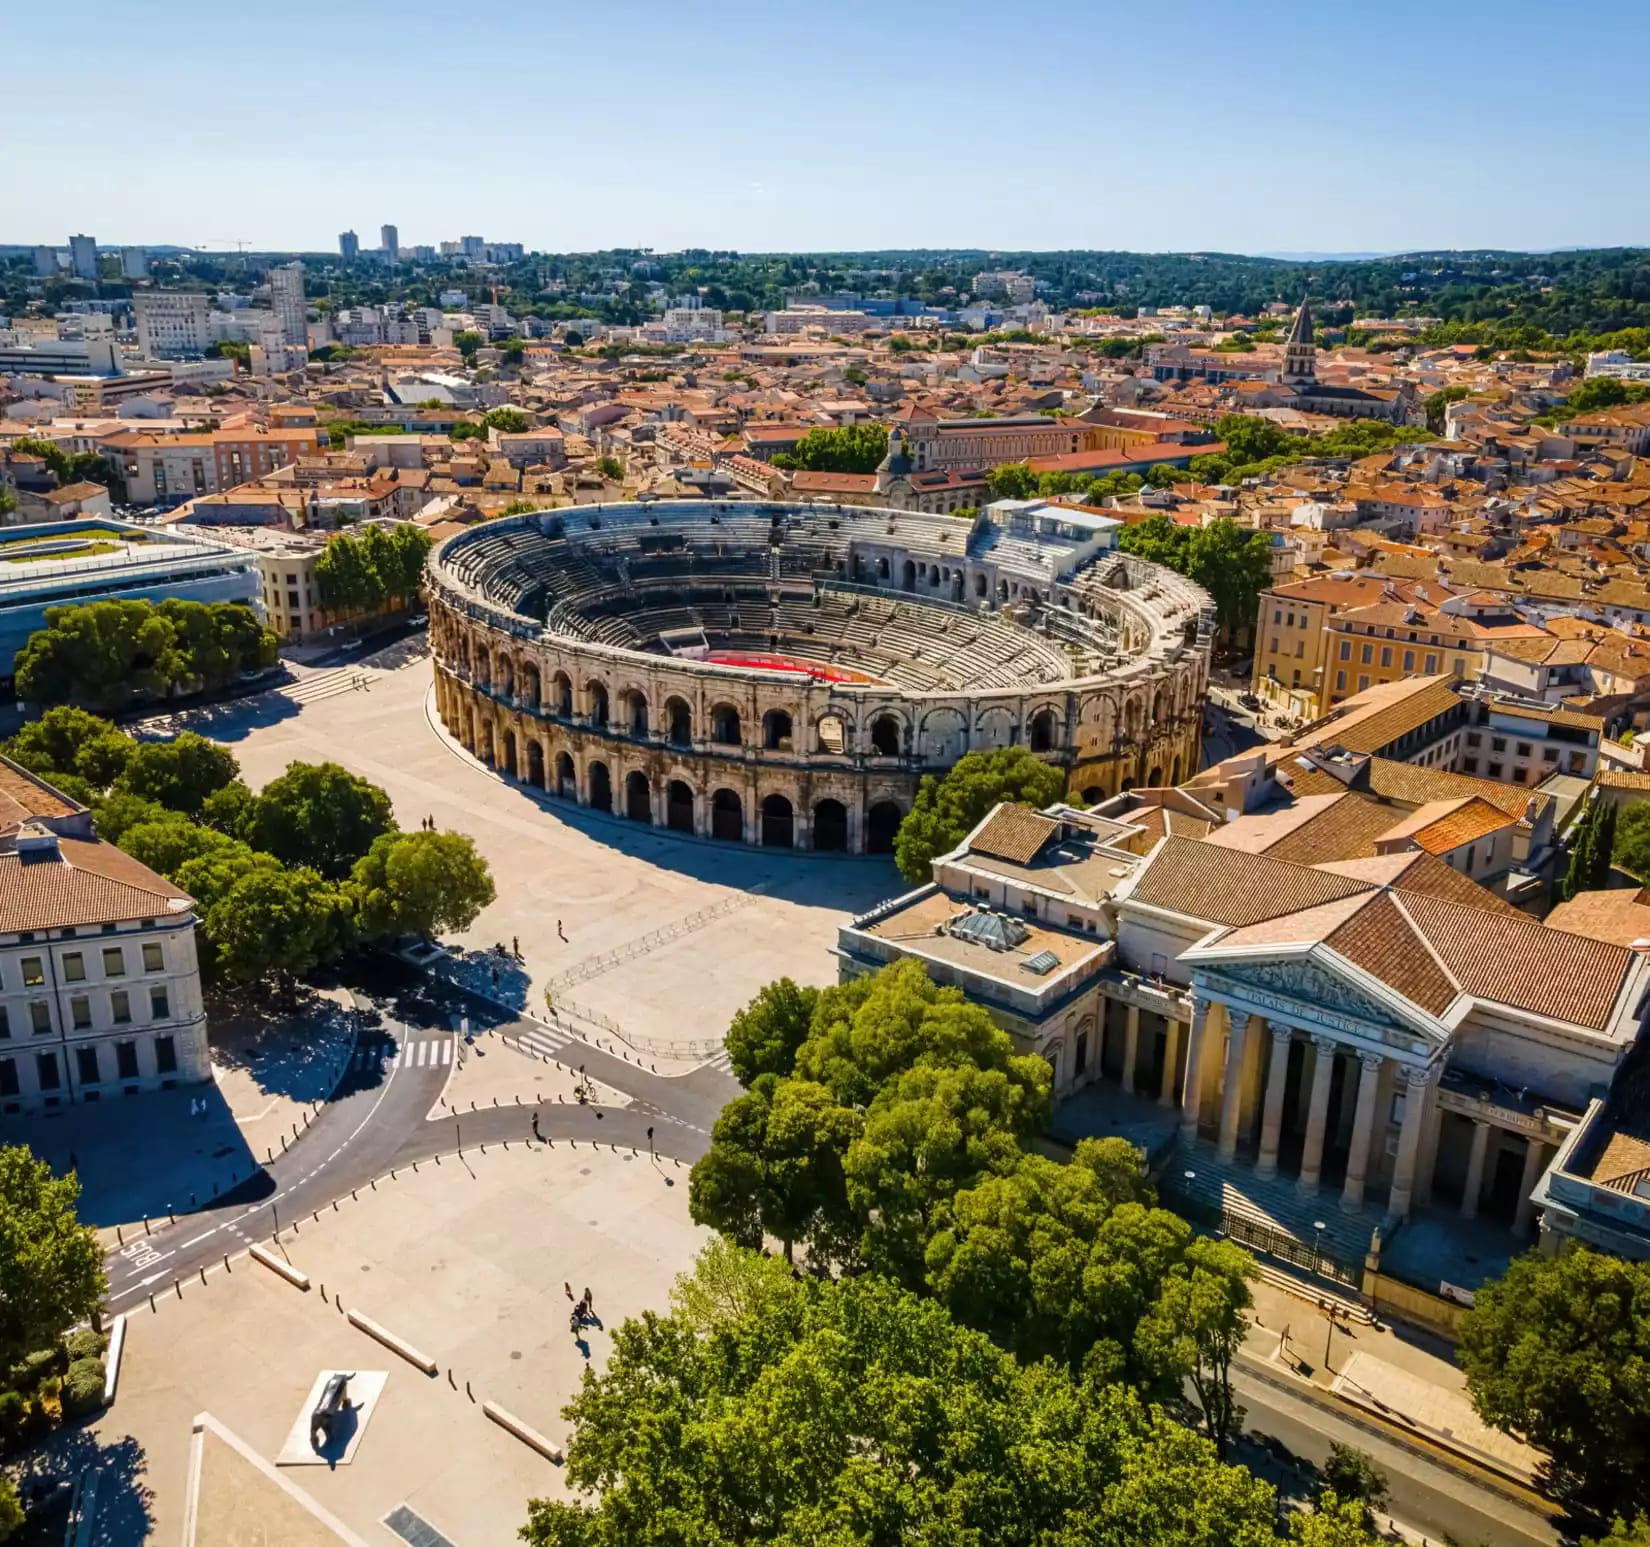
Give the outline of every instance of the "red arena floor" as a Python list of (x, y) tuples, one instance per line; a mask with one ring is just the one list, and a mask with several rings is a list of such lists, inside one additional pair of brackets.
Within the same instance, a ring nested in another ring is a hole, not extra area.
[(817, 662), (773, 654), (724, 651), (712, 651), (703, 659), (715, 664), (756, 669), (786, 671), (807, 675), (818, 680), (878, 685), (881, 679), (872, 676)]

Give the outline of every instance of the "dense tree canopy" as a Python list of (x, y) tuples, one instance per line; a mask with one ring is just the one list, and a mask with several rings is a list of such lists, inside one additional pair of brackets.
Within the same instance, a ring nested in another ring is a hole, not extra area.
[(465, 931), (496, 895), (489, 868), (468, 836), (452, 832), (421, 831), (412, 833), (389, 832), (377, 838), (352, 870), (351, 888), (357, 902), (362, 927), (372, 935), (412, 934), (427, 940), (444, 931)]
[(1619, 813), (1612, 838), (1610, 851), (1615, 862), (1640, 879), (1650, 881), (1650, 801), (1637, 801), (1625, 806)]
[(322, 604), (329, 610), (344, 616), (375, 614), (391, 607), (410, 605), (418, 594), (424, 563), (433, 541), (425, 530), (408, 522), (389, 528), (374, 524), (364, 527), (358, 535), (347, 530), (333, 535), (316, 561), (316, 578)]
[(266, 851), (288, 865), (308, 865), (324, 877), (341, 882), (379, 837), (396, 829), (390, 801), (386, 791), (335, 763), (311, 764), (294, 762), (239, 809), (232, 831), (255, 848)]
[(1330, 1499), (1323, 1514), (1305, 1513), (1282, 1535), (1274, 1490), (1242, 1469), (1222, 1465), (1211, 1446), (1119, 1384), (1046, 1365), (1020, 1366), (979, 1333), (958, 1326), (942, 1309), (872, 1275), (835, 1282), (791, 1278), (777, 1261), (713, 1244), (675, 1291), (670, 1315), (647, 1314), (620, 1327), (604, 1374), (589, 1372), (565, 1414), (574, 1426), (567, 1458), (568, 1482), (587, 1500), (533, 1500), (524, 1538), (537, 1547), (677, 1547), (681, 1544), (871, 1547), (930, 1542), (954, 1547), (1268, 1547), (1286, 1539), (1326, 1547), (1372, 1547), (1373, 1539)]
[(19, 697), (35, 705), (76, 704), (96, 709), (117, 710), (138, 699), (216, 690), (232, 682), (239, 671), (270, 667), (276, 659), (277, 639), (248, 608), (236, 603), (204, 603), (170, 598), (158, 604), (133, 599), (95, 601), (47, 609), (46, 627), (33, 633), (16, 658), (16, 680)]
[(1161, 513), (1123, 529), (1118, 544), (1124, 551), (1183, 573), (1208, 590), (1215, 605), (1219, 626), (1229, 640), (1254, 625), (1261, 591), (1271, 584), (1271, 535), (1241, 526), (1230, 518), (1220, 518), (1204, 526), (1183, 526)]
[(748, 1088), (760, 1074), (790, 1075), (794, 1067), (796, 1052), (808, 1035), (820, 992), (813, 987), (800, 987), (787, 976), (765, 986), (749, 1004), (736, 1014), (724, 1039), (733, 1073)]
[(901, 875), (915, 886), (929, 881), (932, 859), (953, 849), (1000, 800), (1041, 808), (1059, 799), (1065, 790), (1064, 774), (1059, 768), (1039, 760), (1023, 748), (1012, 747), (966, 754), (943, 776), (924, 775), (914, 805), (902, 823), (896, 838), (895, 856)]
[(1535, 1251), (1514, 1259), (1505, 1275), (1482, 1286), (1462, 1321), (1459, 1357), (1475, 1407), (1486, 1421), (1525, 1438), (1550, 1456), (1549, 1481), (1557, 1497), (1603, 1521), (1650, 1511), (1650, 1264), (1631, 1262), (1578, 1247), (1552, 1258)]
[(862, 474), (875, 471), (887, 453), (888, 433), (882, 425), (862, 424), (835, 429), (813, 429), (803, 435), (792, 453), (777, 453), (772, 460), (774, 466), (782, 469)]
[(106, 1286), (101, 1251), (95, 1233), (78, 1222), (75, 1209), (80, 1189), (75, 1175), (59, 1178), (25, 1146), (0, 1147), (0, 1369), (6, 1369), (30, 1352), (53, 1346), (70, 1326), (94, 1313)]

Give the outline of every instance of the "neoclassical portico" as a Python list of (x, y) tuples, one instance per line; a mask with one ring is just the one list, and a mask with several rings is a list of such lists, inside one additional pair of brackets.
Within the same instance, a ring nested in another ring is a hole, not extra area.
[(1185, 956), (1194, 973), (1188, 1071), (1181, 1090), (1181, 1129), (1188, 1140), (1212, 1129), (1221, 1162), (1234, 1163), (1243, 1148), (1260, 1178), (1276, 1177), (1287, 1162), (1303, 1195), (1318, 1193), (1327, 1168), (1340, 1177), (1339, 1206), (1353, 1212), (1365, 1206), (1373, 1179), (1388, 1182), (1386, 1211), (1402, 1219), (1410, 1210), (1430, 1128), (1436, 1128), (1435, 1093), (1449, 1042), (1448, 1029), (1383, 988), (1370, 989), (1303, 957), (1219, 961), (1217, 952), (1193, 950)]

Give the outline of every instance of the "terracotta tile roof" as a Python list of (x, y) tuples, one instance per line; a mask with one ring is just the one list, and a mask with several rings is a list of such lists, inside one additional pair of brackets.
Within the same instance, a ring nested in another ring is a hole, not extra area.
[(1428, 944), (1463, 989), (1474, 996), (1601, 1030), (1607, 1023), (1634, 955), (1627, 949), (1547, 927), (1537, 921), (1493, 914), (1423, 894), (1408, 894), (1402, 902)]
[(1650, 904), (1642, 887), (1636, 891), (1617, 888), (1606, 892), (1579, 892), (1567, 902), (1562, 902), (1547, 915), (1545, 922), (1549, 929), (1563, 929), (1574, 935), (1584, 935), (1590, 940), (1607, 940), (1613, 945), (1630, 945), (1636, 940), (1650, 940)]
[(1597, 776), (1596, 782), (1599, 788), (1638, 792), (1650, 792), (1650, 772), (1621, 769), (1602, 769)]
[(1443, 1016), (1460, 991), (1418, 937), (1409, 919), (1390, 893), (1382, 893), (1325, 940), (1328, 946), (1434, 1016)]
[(1366, 883), (1186, 838), (1169, 837), (1137, 876), (1128, 900), (1218, 924), (1241, 928), (1367, 891)]
[(1376, 853), (1376, 842), (1393, 824), (1396, 812), (1378, 802), (1348, 792), (1330, 808), (1299, 827), (1265, 852), (1274, 859), (1310, 866), (1334, 860), (1366, 857)]
[(1399, 740), (1402, 736), (1455, 707), (1460, 701), (1457, 684), (1451, 676), (1413, 678), (1367, 690), (1339, 706), (1341, 713), (1308, 729), (1298, 741), (1299, 745), (1340, 745), (1353, 752), (1375, 753)]
[(1425, 803), (1383, 835), (1391, 844), (1412, 841), (1427, 853), (1439, 856), (1513, 824), (1514, 819), (1505, 812), (1476, 796)]
[(59, 838), (56, 853), (22, 854), (15, 851), (0, 853), (0, 934), (168, 916), (187, 908), (191, 900), (179, 889), (115, 847), (100, 841)]
[(1407, 850), (1370, 859), (1332, 863), (1319, 867), (1336, 873), (1367, 880), (1374, 884), (1389, 885), (1400, 891), (1436, 896), (1461, 905), (1521, 918), (1526, 917), (1517, 907), (1423, 850)]
[[(1522, 821), (1533, 799), (1538, 814), (1551, 804), (1554, 797), (1476, 777), (1373, 756), (1361, 777), (1353, 785), (1380, 799), (1407, 806), (1419, 806), (1432, 801), (1475, 795)], [(1326, 793), (1346, 787), (1331, 774), (1318, 769), (1301, 769), (1296, 765), (1288, 768), (1288, 785), (1297, 797)]]
[(0, 757), (0, 832), (11, 831), (31, 817), (51, 819), (71, 816), (82, 808), (10, 759)]
[(989, 855), (1019, 864), (1028, 864), (1058, 829), (1058, 823), (1025, 806), (1004, 803), (999, 805), (969, 846), (972, 852)]

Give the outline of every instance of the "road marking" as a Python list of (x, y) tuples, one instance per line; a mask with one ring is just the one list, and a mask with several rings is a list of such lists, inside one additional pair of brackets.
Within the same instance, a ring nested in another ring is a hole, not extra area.
[(176, 1250), (182, 1252), (208, 1238), (225, 1226), (218, 1226), (180, 1245)]
[[(372, 1120), (393, 1086), (394, 1069), (367, 1114), (327, 1161), (287, 1188), (268, 1199), (249, 1207), (233, 1220), (226, 1221), (189, 1244), (195, 1244), (223, 1230), (235, 1228), (239, 1223), (274, 1205), (311, 1180), (328, 1164), (353, 1142)], [(157, 1274), (108, 1297), (111, 1307), (123, 1299), (143, 1292), (147, 1285), (163, 1275)], [(185, 1248), (179, 1247), (155, 1253), (153, 1260), (161, 1261), (174, 1255)]]

